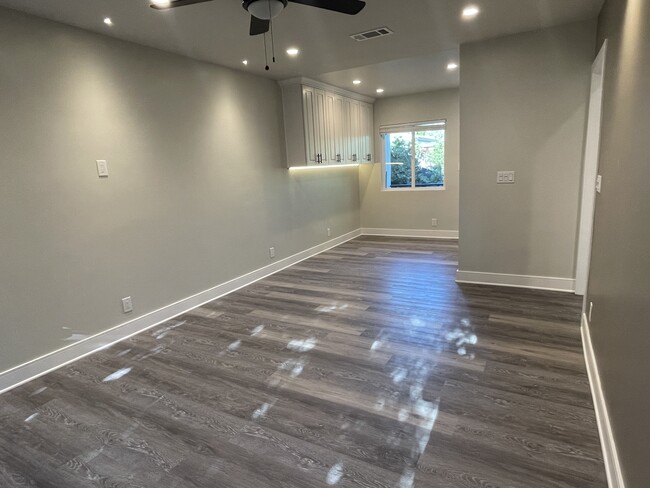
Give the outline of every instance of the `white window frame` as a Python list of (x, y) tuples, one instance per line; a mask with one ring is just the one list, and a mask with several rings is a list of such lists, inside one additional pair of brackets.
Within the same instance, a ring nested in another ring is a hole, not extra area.
[[(382, 165), (381, 169), (382, 173), (380, 191), (396, 192), (425, 191), (444, 191), (446, 188), (446, 167), (447, 145), (447, 119), (436, 120), (406, 123), (380, 126), (380, 136), (382, 140)], [(443, 167), (443, 186), (416, 187), (415, 170), (415, 140), (411, 145), (411, 187), (405, 188), (391, 188), (387, 187), (386, 174), (386, 154), (385, 145), (383, 142), (387, 134), (410, 132), (415, 138), (415, 132), (428, 130), (445, 130), (445, 159)]]

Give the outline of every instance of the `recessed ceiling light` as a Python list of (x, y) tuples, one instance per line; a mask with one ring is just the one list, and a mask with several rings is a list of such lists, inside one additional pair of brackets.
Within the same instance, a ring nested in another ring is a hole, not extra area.
[(383, 93), (384, 93), (384, 89), (383, 88), (379, 88), (375, 91), (380, 94)]
[(458, 68), (458, 64), (454, 62), (450, 62), (447, 66), (447, 70), (449, 71), (453, 71), (457, 69)]
[(472, 19), (478, 15), (480, 11), (480, 10), (477, 6), (473, 5), (464, 8), (462, 12), (462, 17), (466, 19)]
[(294, 47), (287, 49), (286, 51), (289, 56), (297, 56), (299, 53), (299, 49), (298, 49)]
[(171, 2), (170, 0), (151, 0), (151, 3), (161, 7), (166, 7), (170, 6)]
[(355, 79), (354, 81), (353, 79), (353, 84), (356, 85), (357, 85), (361, 84), (361, 80)]
[(114, 25), (111, 19), (112, 18), (107, 17), (102, 21), (107, 25), (110, 26)]
[(245, 65), (248, 65), (248, 61), (249, 60), (245, 59), (241, 62)]

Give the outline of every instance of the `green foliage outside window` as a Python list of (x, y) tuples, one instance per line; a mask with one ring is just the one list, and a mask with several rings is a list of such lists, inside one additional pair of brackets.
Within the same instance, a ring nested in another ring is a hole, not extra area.
[(395, 138), (391, 138), (390, 145), (390, 161), (394, 163), (399, 162), (403, 164), (392, 164), (390, 170), (390, 187), (411, 187), (411, 141), (399, 136)]
[[(411, 160), (412, 152), (412, 139), (415, 138), (415, 187), (444, 186), (444, 162), (445, 130), (440, 130), (417, 132), (413, 134), (390, 134), (390, 157), (388, 161), (393, 163), (387, 171), (390, 176), (390, 188), (410, 187), (412, 174)], [(404, 136), (410, 135), (410, 139)]]

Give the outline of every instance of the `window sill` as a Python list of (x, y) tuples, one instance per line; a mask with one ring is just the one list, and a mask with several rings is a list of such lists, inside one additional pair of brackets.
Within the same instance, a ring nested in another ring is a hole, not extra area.
[(443, 191), (447, 188), (444, 186), (437, 186), (433, 187), (399, 188), (381, 188), (381, 192), (406, 192), (439, 191)]

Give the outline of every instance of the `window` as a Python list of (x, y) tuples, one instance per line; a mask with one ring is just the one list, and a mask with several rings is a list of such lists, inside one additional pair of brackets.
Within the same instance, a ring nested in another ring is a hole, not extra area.
[(445, 142), (446, 120), (426, 122), (381, 127), (380, 132), (384, 142), (384, 177), (383, 184), (385, 189), (443, 188), (444, 182)]

